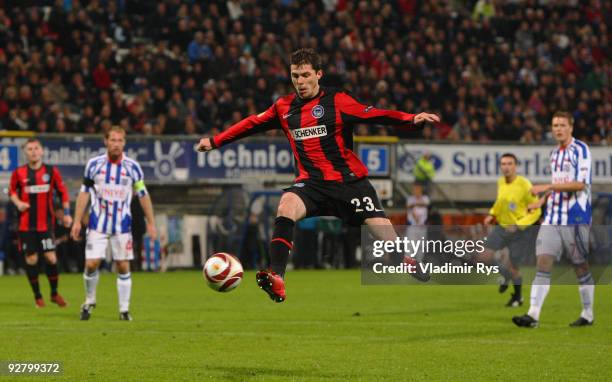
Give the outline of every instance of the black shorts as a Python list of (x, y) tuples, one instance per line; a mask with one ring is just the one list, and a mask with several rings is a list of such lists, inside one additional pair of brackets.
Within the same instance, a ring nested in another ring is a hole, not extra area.
[(55, 251), (55, 245), (54, 236), (50, 231), (43, 232), (28, 231), (24, 232), (19, 232), (19, 242), (20, 250), (26, 254), (30, 254), (37, 253), (41, 254), (46, 252)]
[(535, 259), (535, 243), (539, 227), (538, 225), (532, 225), (524, 229), (513, 232), (506, 231), (503, 227), (496, 225), (487, 238), (485, 246), (486, 248), (494, 250), (500, 250), (507, 247), (509, 251), (510, 260), (515, 265), (519, 265), (525, 260), (530, 258)]
[(330, 181), (321, 181), (307, 180), (295, 183), (290, 187), (283, 190), (300, 196), (306, 207), (307, 217), (318, 216), (334, 216), (338, 217), (348, 224), (357, 226), (362, 224), (366, 219), (376, 217), (386, 217), (386, 215), (375, 190), (367, 178), (363, 178), (349, 183), (345, 183)]

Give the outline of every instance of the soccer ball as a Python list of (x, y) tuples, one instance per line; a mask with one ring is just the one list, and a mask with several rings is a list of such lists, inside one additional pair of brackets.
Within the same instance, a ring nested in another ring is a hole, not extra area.
[(216, 253), (209, 258), (204, 265), (203, 270), (203, 275), (211, 289), (221, 292), (228, 292), (236, 288), (241, 283), (243, 275), (243, 268), (239, 260), (230, 254), (224, 253)]

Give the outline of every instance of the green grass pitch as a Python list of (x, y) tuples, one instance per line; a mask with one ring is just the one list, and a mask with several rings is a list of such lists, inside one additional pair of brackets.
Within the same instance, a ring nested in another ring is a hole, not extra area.
[[(361, 286), (359, 271), (294, 271), (287, 273), (288, 300), (276, 305), (255, 285), (253, 272), (247, 272), (240, 288), (225, 294), (208, 289), (200, 273), (193, 271), (161, 274), (137, 273), (133, 275), (132, 322), (118, 322), (115, 275), (103, 273), (99, 284), (97, 309), (89, 322), (78, 321), (79, 306), (83, 298), (81, 275), (61, 275), (60, 290), (71, 305), (64, 309), (48, 303), (45, 309), (35, 309), (25, 276), (0, 277), (0, 360), (39, 361), (63, 361), (64, 374), (47, 380), (142, 381), (343, 381), (469, 380), (612, 381), (612, 285), (596, 286), (596, 321), (593, 327), (569, 328), (568, 323), (579, 317), (580, 303), (576, 286), (553, 285), (544, 307), (539, 329), (518, 329), (509, 321), (512, 315), (523, 313), (528, 308), (510, 309), (503, 306), (509, 294), (499, 295), (493, 285), (473, 286)], [(44, 297), (49, 293), (46, 278), (41, 276)], [(18, 377), (19, 381), (48, 379), (37, 377)]]

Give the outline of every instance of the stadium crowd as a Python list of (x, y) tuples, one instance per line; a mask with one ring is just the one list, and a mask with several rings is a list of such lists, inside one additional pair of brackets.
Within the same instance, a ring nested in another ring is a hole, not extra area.
[[(594, 144), (612, 144), (612, 105), (609, 33), (612, 16), (609, 2), (568, 0), (449, 1), (385, 0), (262, 1), (128, 0), (16, 1), (0, 0), (0, 97), (0, 121), (2, 129), (63, 133), (98, 133), (117, 123), (137, 134), (208, 134), (268, 107), (277, 96), (291, 92), (287, 61), (289, 53), (299, 47), (314, 47), (325, 57), (324, 84), (344, 87), (365, 102), (384, 108), (439, 112), (444, 122), (421, 132), (399, 131), (402, 137), (460, 141), (512, 140), (527, 143), (546, 141), (550, 117), (555, 109), (571, 110), (575, 119), (575, 136)], [(389, 129), (358, 126), (356, 134), (397, 134)]]

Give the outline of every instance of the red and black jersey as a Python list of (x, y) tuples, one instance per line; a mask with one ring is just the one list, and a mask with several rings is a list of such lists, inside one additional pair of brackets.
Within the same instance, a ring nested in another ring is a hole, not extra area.
[(289, 141), (294, 154), (297, 177), (296, 181), (308, 179), (345, 182), (362, 178), (368, 175), (367, 169), (353, 151), (353, 125), (360, 124), (404, 125), (412, 124), (414, 115), (398, 111), (378, 109), (361, 103), (345, 92), (322, 87), (316, 97), (309, 99), (301, 99), (295, 94), (280, 98), (267, 110), (257, 115), (253, 115), (233, 125), (221, 133), (213, 137), (212, 143), (215, 148), (256, 133), (278, 128), (282, 129)]
[(22, 201), (27, 203), (31, 206), (20, 214), (19, 231), (23, 232), (27, 231), (44, 232), (52, 230), (54, 225), (53, 190), (60, 194), (62, 203), (69, 203), (69, 197), (67, 189), (58, 170), (54, 167), (43, 164), (39, 169), (35, 170), (26, 165), (18, 167), (12, 174), (10, 183), (9, 196), (15, 195)]

